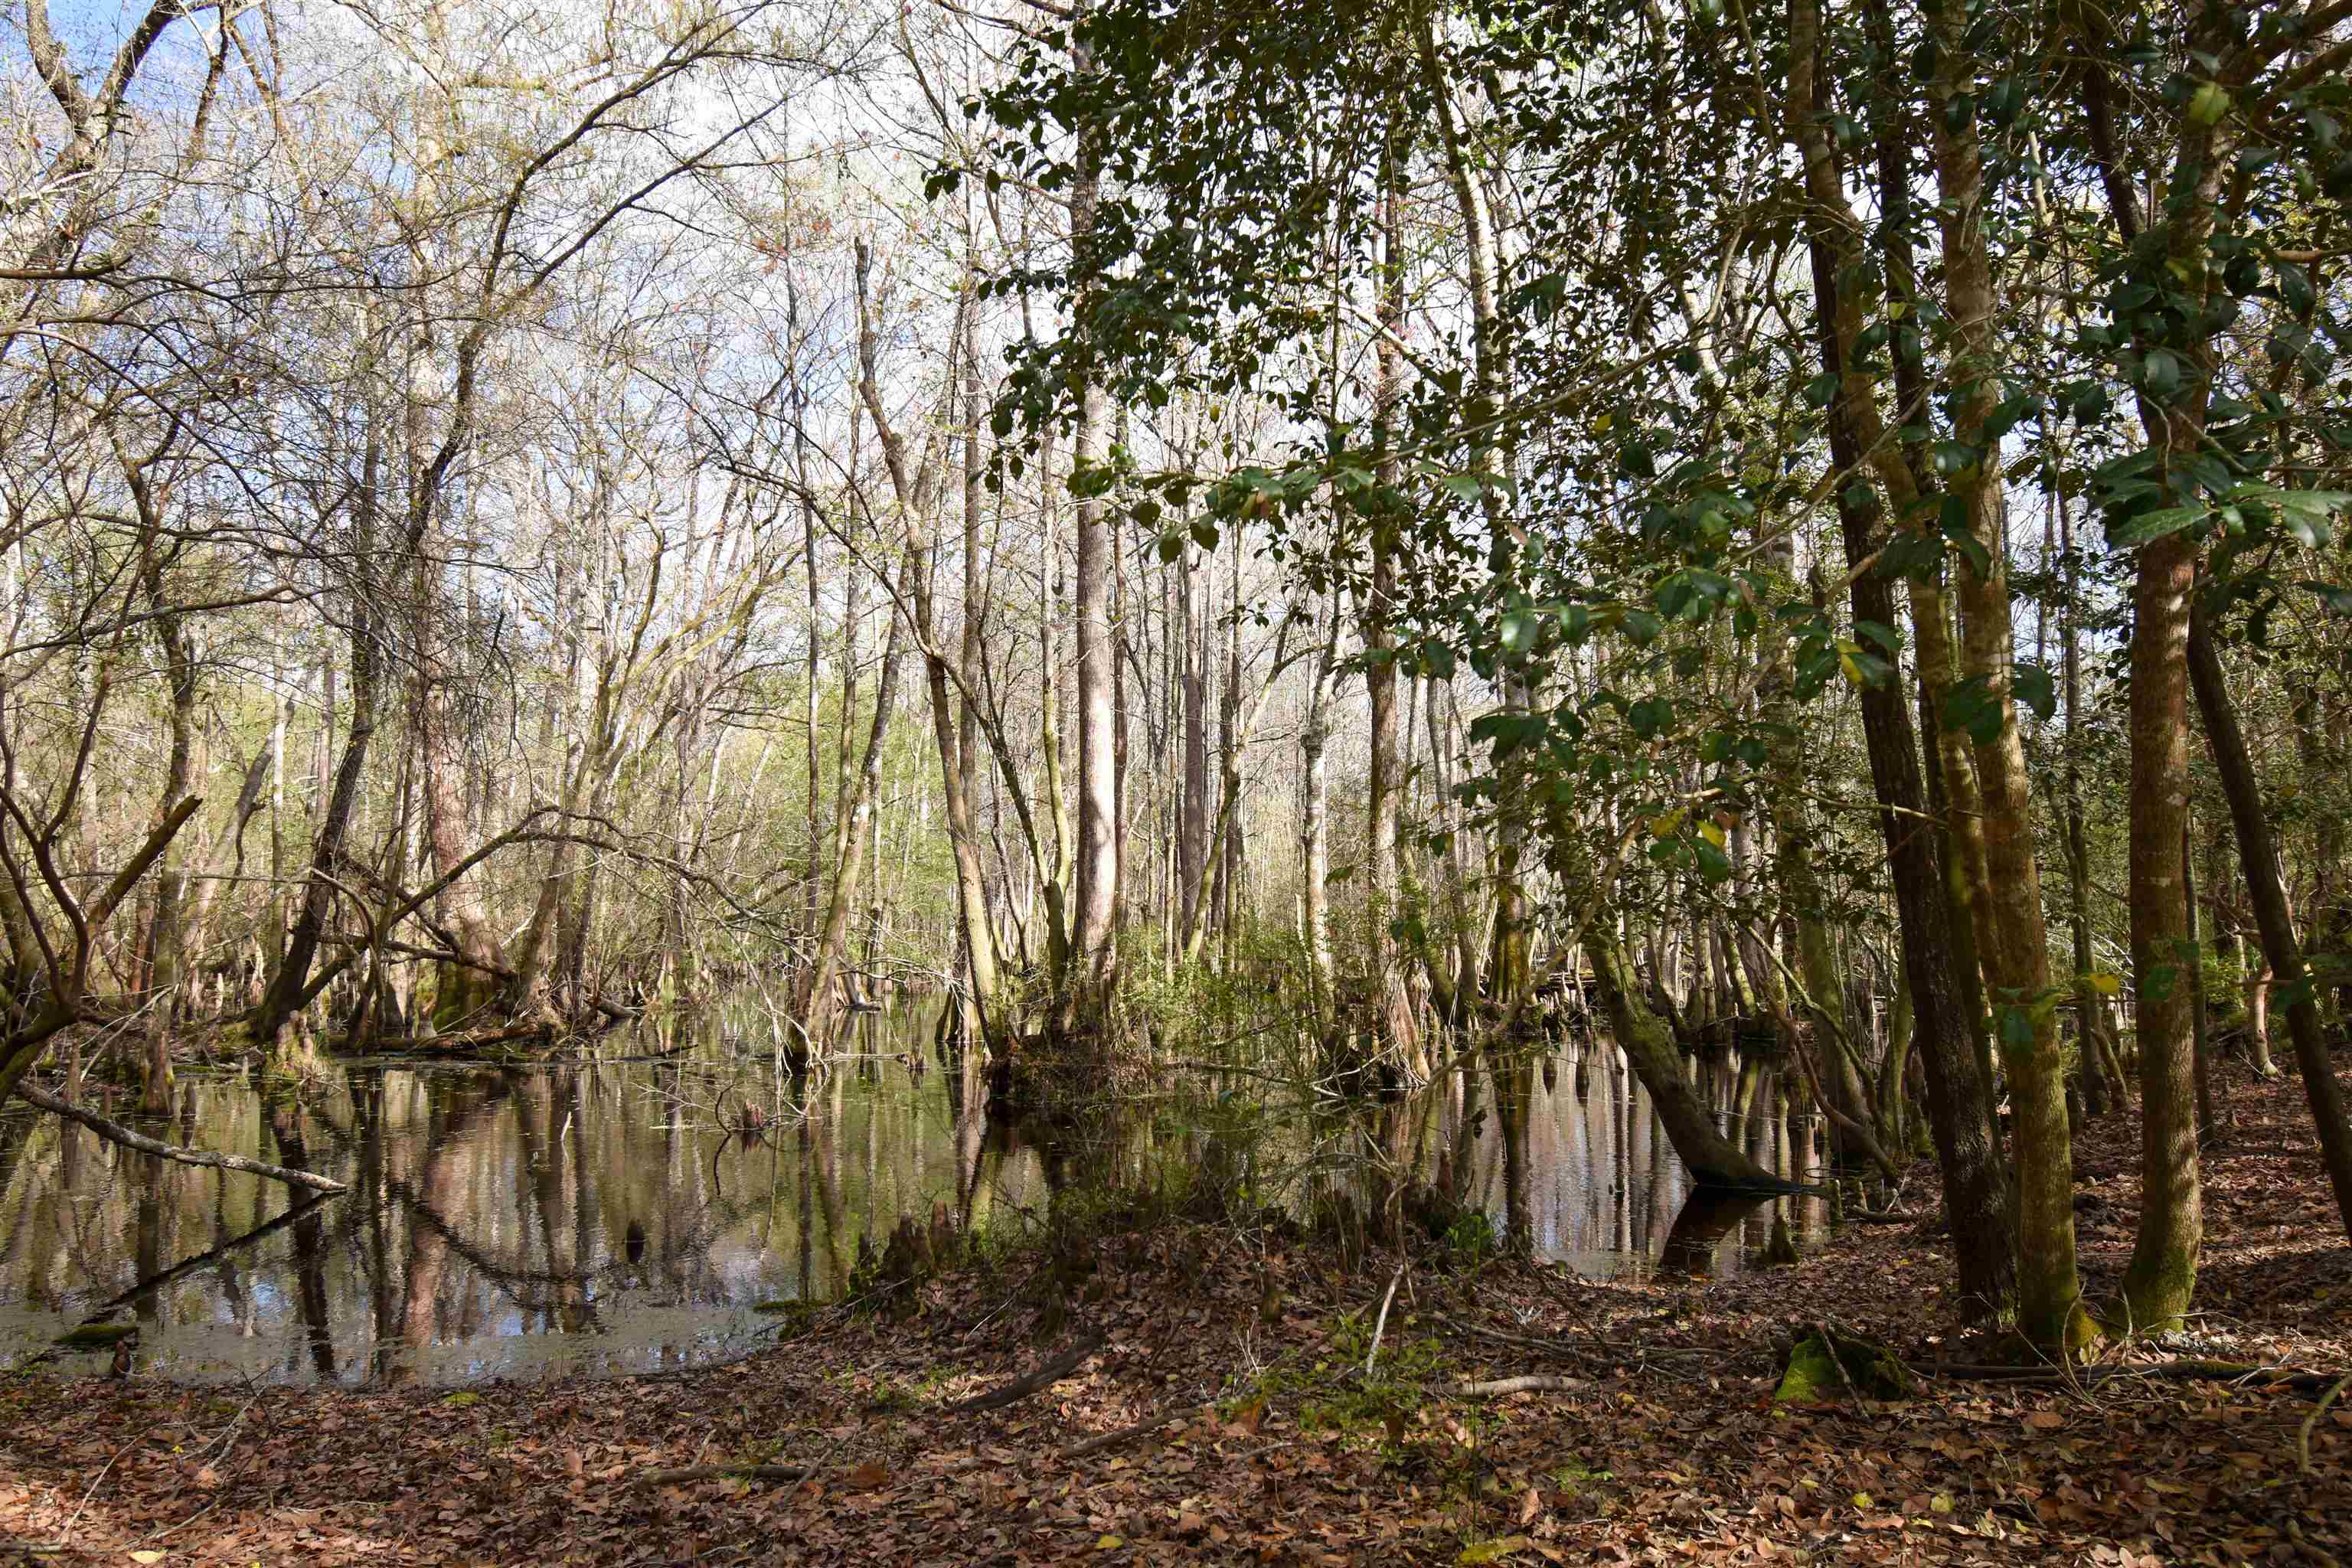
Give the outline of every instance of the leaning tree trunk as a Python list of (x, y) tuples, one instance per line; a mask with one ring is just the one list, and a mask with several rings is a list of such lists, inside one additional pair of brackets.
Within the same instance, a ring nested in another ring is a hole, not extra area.
[(1682, 1069), (1675, 1044), (1669, 1030), (1644, 1001), (1630, 961), (1604, 912), (1589, 921), (1582, 942), (1593, 966), (1595, 985), (1614, 1039), (1651, 1098), (1653, 1109), (1676, 1154), (1700, 1186), (1784, 1192), (1793, 1185), (1748, 1156), (1718, 1131), (1713, 1115)]
[(2291, 919), (2270, 820), (2264, 812), (2259, 780), (2200, 606), (2193, 606), (2188, 647), (2189, 672), (2209, 746), (2230, 809), (2248, 891), (2267, 964), (2285, 1003), (2288, 1028), (2342, 1225), (2347, 1237), (2352, 1237), (2352, 1129), (2348, 1129), (2344, 1094), (2335, 1072), (2307, 965)]

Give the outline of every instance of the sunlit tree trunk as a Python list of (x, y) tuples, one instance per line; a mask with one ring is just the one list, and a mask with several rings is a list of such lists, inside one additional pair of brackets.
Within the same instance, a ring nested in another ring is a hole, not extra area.
[(1948, 8), (1927, 17), (1938, 50), (1927, 113), (1933, 132), (1947, 310), (1951, 322), (1954, 437), (1974, 452), (1974, 467), (1955, 478), (1950, 496), (1963, 548), (1953, 572), (1961, 623), (1959, 674), (1979, 685), (1990, 719), (1987, 736), (1973, 746), (1983, 809), (1987, 884), (1976, 889), (1989, 916), (1984, 962), (2009, 1084), (2016, 1155), (2020, 1264), (2019, 1321), (2029, 1340), (2053, 1352), (2072, 1352), (2094, 1333), (2082, 1302), (2076, 1257), (2064, 1063), (2058, 1041), (2026, 763), (2013, 692), (2011, 607), (2005, 567), (2000, 454), (1986, 427), (2000, 395), (1995, 338), (2000, 305), (1987, 236), (1982, 158), (1976, 119), (1955, 107), (1978, 83), (1978, 59), (1966, 40), (1967, 20)]

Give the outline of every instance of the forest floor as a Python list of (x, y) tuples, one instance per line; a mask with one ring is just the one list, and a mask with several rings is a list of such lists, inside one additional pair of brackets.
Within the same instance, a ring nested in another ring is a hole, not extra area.
[[(1853, 1226), (1797, 1266), (1705, 1281), (1586, 1282), (1556, 1268), (1414, 1269), (1402, 1277), (1369, 1382), (1362, 1369), (1393, 1266), (1376, 1258), (1344, 1272), (1328, 1249), (1178, 1224), (1088, 1243), (1095, 1267), (1061, 1306), (1035, 1301), (1034, 1258), (933, 1279), (906, 1317), (818, 1313), (779, 1347), (732, 1365), (663, 1378), (437, 1391), (229, 1390), (29, 1375), (0, 1385), (0, 1563), (2352, 1563), (2352, 1411), (2287, 1393), (2131, 1373), (2062, 1387), (1927, 1378), (1911, 1400), (1776, 1406), (1777, 1347), (1817, 1323), (1885, 1339), (1918, 1368), (1972, 1358), (1951, 1321), (1948, 1259), (1929, 1224)], [(2352, 1363), (2352, 1253), (2336, 1229), (2295, 1081), (2265, 1084), (2230, 1073), (2227, 1140), (2209, 1163), (2207, 1254), (2190, 1353), (2339, 1373)], [(2095, 1123), (2077, 1144), (2084, 1279), (2095, 1297), (2120, 1279), (2137, 1205), (2137, 1123), (2126, 1115)], [(1068, 1376), (995, 1408), (956, 1409), (1100, 1335), (1101, 1349)], [(1559, 1380), (1544, 1391), (1465, 1397), (1460, 1382), (1528, 1374)], [(651, 1470), (764, 1463), (770, 1474), (660, 1479)], [(2135, 1348), (2107, 1361), (2152, 1363), (2167, 1352)], [(1042, 1346), (1039, 1316), (1068, 1318)], [(1157, 1415), (1164, 1425), (1099, 1442)]]

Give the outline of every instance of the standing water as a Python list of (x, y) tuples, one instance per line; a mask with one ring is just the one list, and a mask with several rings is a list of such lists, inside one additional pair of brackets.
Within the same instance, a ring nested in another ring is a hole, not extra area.
[[(929, 1016), (910, 1013), (866, 1023), (859, 1055), (803, 1086), (716, 1044), (656, 1058), (625, 1057), (513, 1068), (394, 1059), (332, 1061), (302, 1084), (186, 1074), (169, 1129), (142, 1125), (176, 1142), (317, 1171), (350, 1184), (349, 1194), (308, 1203), (282, 1184), (134, 1154), (52, 1116), (0, 1115), (0, 1366), (46, 1352), (90, 1366), (110, 1352), (53, 1348), (59, 1335), (83, 1322), (137, 1327), (136, 1370), (181, 1380), (435, 1384), (641, 1372), (727, 1359), (761, 1345), (785, 1302), (837, 1299), (856, 1263), (859, 1242), (943, 1205), (960, 1226), (1013, 1234), (1041, 1219), (1072, 1163), (982, 1110), (978, 1078), (929, 1061)], [(1777, 1206), (1801, 1234), (1823, 1223), (1818, 1203), (1687, 1204), (1691, 1184), (1614, 1048), (1586, 1046), (1529, 1072), (1521, 1158), (1511, 1160), (1484, 1075), (1450, 1075), (1429, 1090), (1422, 1164), (1502, 1233), (1518, 1222), (1538, 1255), (1588, 1274), (1738, 1269), (1764, 1241)], [(1732, 1063), (1693, 1066), (1727, 1130), (1775, 1171), (1811, 1168), (1811, 1121), (1780, 1114), (1770, 1072)], [(1329, 1112), (1294, 1121), (1252, 1104), (1265, 1134), (1252, 1153), (1265, 1200), (1283, 1201), (1281, 1170), (1330, 1129)], [(1189, 1168), (1220, 1135), (1183, 1111), (1216, 1104), (1189, 1086), (1150, 1120), (1163, 1152)]]

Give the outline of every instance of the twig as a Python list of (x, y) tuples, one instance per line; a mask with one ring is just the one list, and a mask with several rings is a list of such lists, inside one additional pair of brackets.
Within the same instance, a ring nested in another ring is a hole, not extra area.
[(119, 1459), (143, 1440), (143, 1436), (116, 1450), (87, 1489), (73, 1512), (67, 1520), (53, 1542), (37, 1542), (23, 1541), (0, 1541), (0, 1549), (34, 1555), (62, 1554), (71, 1550), (69, 1543), (72, 1530), (98, 1489)]
[(1405, 1272), (1409, 1259), (1401, 1258), (1389, 1283), (1378, 1315), (1364, 1369), (1364, 1374), (1368, 1379), (1371, 1376), (1385, 1327), (1385, 1322), (1397, 1290)]
[(2352, 1381), (2352, 1373), (2347, 1373), (2334, 1383), (2300, 1426), (2297, 1437), (2297, 1452), (2300, 1473), (2306, 1476), (2313, 1474), (2309, 1448), (2312, 1430), (2328, 1407)]
[(991, 1409), (1014, 1403), (1071, 1375), (1107, 1343), (1106, 1336), (1096, 1334), (1032, 1373), (992, 1390), (943, 1407), (946, 1414), (964, 1414)]

